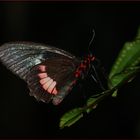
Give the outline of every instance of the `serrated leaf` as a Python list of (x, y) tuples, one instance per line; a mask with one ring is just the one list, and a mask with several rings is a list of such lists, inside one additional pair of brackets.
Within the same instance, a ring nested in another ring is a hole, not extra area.
[(73, 109), (66, 113), (62, 116), (60, 121), (60, 125), (59, 125), (61, 129), (67, 126), (68, 127), (72, 125), (76, 122), (81, 118), (83, 117), (82, 110), (82, 108), (77, 108)]
[(138, 34), (134, 41), (130, 42), (126, 42), (123, 47), (118, 56), (111, 70), (109, 77), (111, 77), (116, 74), (121, 72), (122, 71), (127, 67), (129, 67), (136, 66), (139, 62), (140, 64), (140, 38), (139, 40), (140, 36), (140, 32), (138, 32)]
[[(126, 73), (125, 74), (121, 74), (124, 73), (125, 71), (125, 70), (130, 68), (133, 69), (133, 67), (138, 66), (136, 65), (140, 64), (140, 27), (137, 35), (137, 36), (134, 41), (125, 43), (124, 47), (123, 47), (118, 56), (113, 66), (112, 67), (111, 71), (109, 75), (109, 80), (108, 84), (110, 89), (115, 86), (116, 86), (117, 83), (122, 82), (120, 81), (124, 78), (123, 77), (126, 77)], [(127, 74), (129, 75), (132, 71), (130, 73), (128, 72)], [(120, 77), (115, 77), (113, 76), (117, 76), (116, 75)], [(112, 86), (112, 83), (115, 83), (115, 85), (113, 84)], [(121, 75), (119, 76), (120, 73)], [(121, 77), (122, 76), (122, 79)], [(116, 82), (117, 81), (119, 82)]]

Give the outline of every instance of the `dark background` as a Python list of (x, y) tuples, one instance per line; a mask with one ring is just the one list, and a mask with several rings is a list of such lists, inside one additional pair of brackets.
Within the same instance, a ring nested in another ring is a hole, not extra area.
[[(125, 2), (39, 2), (4, 2), (0, 2), (0, 44), (11, 41), (29, 41), (48, 44), (68, 51), (77, 56), (81, 57), (87, 53), (88, 44), (92, 35), (92, 30), (94, 29), (96, 33), (93, 45), (94, 54), (99, 58), (108, 73), (115, 58), (125, 42), (133, 40), (136, 34), (138, 27), (140, 24), (140, 3)], [(68, 110), (77, 106), (82, 98), (78, 89), (73, 90), (70, 95), (66, 98), (62, 104), (56, 107), (51, 104), (38, 103), (34, 98), (28, 95), (29, 90), (28, 89), (26, 83), (10, 72), (0, 63), (0, 138), (14, 138), (18, 137), (23, 138), (140, 138), (140, 97), (139, 76), (131, 83), (121, 88), (121, 89), (117, 98), (108, 98), (98, 105), (98, 108), (71, 127), (60, 130), (58, 126), (60, 117)]]

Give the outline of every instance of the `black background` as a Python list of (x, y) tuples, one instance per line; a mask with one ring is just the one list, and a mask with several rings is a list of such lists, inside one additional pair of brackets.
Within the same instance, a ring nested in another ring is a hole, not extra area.
[[(140, 24), (140, 3), (125, 2), (10, 2), (0, 2), (0, 44), (11, 41), (29, 41), (48, 44), (66, 50), (79, 57), (83, 56), (87, 51), (88, 44), (92, 35), (92, 30), (94, 29), (96, 33), (93, 45), (93, 52), (100, 60), (108, 73), (115, 58), (125, 42), (133, 40), (136, 34), (138, 27)], [(82, 98), (77, 89), (72, 91), (70, 95), (66, 98), (62, 104), (56, 107), (51, 104), (38, 103), (34, 98), (28, 95), (29, 90), (28, 89), (26, 83), (10, 72), (1, 64), (0, 67), (0, 137), (13, 138), (17, 137), (24, 138), (136, 138), (140, 137), (140, 97), (139, 76), (131, 83), (121, 88), (121, 89), (117, 98), (108, 98), (98, 105), (97, 109), (71, 127), (60, 130), (58, 126), (60, 117), (69, 109), (76, 107)]]

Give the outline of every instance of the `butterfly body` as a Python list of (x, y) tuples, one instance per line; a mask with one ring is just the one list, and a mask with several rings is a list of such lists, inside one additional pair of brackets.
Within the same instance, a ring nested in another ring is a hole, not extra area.
[(12, 43), (7, 43), (1, 46), (0, 49), (0, 59), (3, 64), (10, 70), (15, 74), (25, 81), (26, 81), (30, 90), (30, 95), (35, 97), (38, 101), (48, 102), (52, 101), (54, 105), (58, 105), (71, 90), (75, 84), (76, 84), (78, 79), (84, 77), (90, 68), (90, 65), (91, 61), (94, 61), (94, 57), (89, 55), (83, 60), (78, 59), (78, 58), (71, 54), (63, 50), (57, 48), (44, 45), (36, 44), (38, 43), (16, 42), (10, 42)]

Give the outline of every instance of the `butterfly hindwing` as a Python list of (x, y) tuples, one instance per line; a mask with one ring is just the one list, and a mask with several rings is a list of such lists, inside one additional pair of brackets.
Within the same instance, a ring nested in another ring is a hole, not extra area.
[[(76, 57), (69, 53), (60, 49), (53, 47), (46, 46), (34, 43), (18, 42), (20, 43), (9, 43), (5, 44), (0, 47), (0, 59), (5, 66), (15, 74), (27, 82), (30, 90), (30, 95), (33, 96), (38, 100), (44, 101), (45, 102), (49, 102), (52, 98), (54, 104), (59, 104), (68, 93), (70, 88), (73, 84), (73, 81), (75, 81), (75, 78), (74, 73), (76, 69), (80, 62)], [(47, 83), (42, 83), (45, 81)]]
[[(29, 87), (31, 92), (30, 94), (33, 96), (34, 96), (39, 100), (46, 102), (49, 102), (53, 97), (53, 104), (57, 105), (58, 104), (59, 104), (68, 93), (69, 92), (73, 82), (75, 80), (75, 76), (74, 73), (76, 68), (78, 64), (78, 62), (68, 58), (66, 60), (64, 56), (62, 56), (56, 59), (54, 58), (48, 59), (41, 63), (33, 67), (28, 75), (29, 77), (27, 81)], [(41, 88), (40, 88), (40, 92), (37, 91), (36, 93), (35, 88), (37, 87), (43, 87)]]
[(28, 73), (27, 78), (27, 83), (30, 90), (30, 96), (34, 96), (38, 101), (48, 102), (52, 99), (53, 95), (46, 92), (40, 83), (40, 79), (41, 80), (39, 76), (39, 74), (42, 72), (39, 70), (39, 66), (41, 65), (36, 65), (38, 66), (34, 66)]

